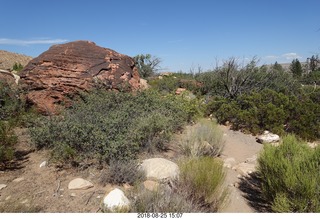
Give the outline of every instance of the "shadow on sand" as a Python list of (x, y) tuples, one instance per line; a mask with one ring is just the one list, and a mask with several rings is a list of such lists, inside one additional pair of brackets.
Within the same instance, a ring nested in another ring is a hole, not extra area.
[(14, 159), (10, 161), (4, 163), (0, 163), (0, 170), (3, 171), (12, 171), (24, 168), (26, 163), (28, 162), (29, 157), (28, 155), (33, 152), (34, 152), (34, 148), (33, 150), (19, 150), (14, 152)]
[(262, 213), (272, 212), (270, 205), (264, 198), (261, 191), (261, 180), (256, 172), (253, 172), (247, 176), (242, 178), (239, 184), (239, 190), (243, 192), (243, 196), (248, 202), (251, 207), (257, 212), (264, 212)]

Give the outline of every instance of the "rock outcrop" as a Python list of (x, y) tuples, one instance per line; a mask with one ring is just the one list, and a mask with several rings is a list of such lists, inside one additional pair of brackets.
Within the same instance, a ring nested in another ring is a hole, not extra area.
[(99, 47), (95, 43), (87, 41), (76, 41), (70, 43), (55, 45), (48, 50), (29, 62), (29, 63), (20, 73), (21, 80), (20, 81), (22, 89), (27, 92), (26, 97), (28, 102), (36, 106), (38, 110), (44, 114), (54, 114), (58, 112), (61, 105), (68, 106), (71, 104), (71, 100), (81, 91), (89, 91), (94, 88), (97, 87), (109, 90), (137, 90), (140, 85), (140, 77), (134, 61), (131, 57), (118, 53), (110, 49)]

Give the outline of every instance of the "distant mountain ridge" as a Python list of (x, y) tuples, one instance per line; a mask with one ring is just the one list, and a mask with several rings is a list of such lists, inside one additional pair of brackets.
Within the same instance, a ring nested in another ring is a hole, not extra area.
[(24, 66), (26, 66), (30, 60), (31, 61), (34, 58), (32, 57), (21, 54), (10, 52), (4, 50), (0, 50), (0, 69), (9, 70), (7, 69), (12, 69), (12, 68), (15, 63), (19, 63)]

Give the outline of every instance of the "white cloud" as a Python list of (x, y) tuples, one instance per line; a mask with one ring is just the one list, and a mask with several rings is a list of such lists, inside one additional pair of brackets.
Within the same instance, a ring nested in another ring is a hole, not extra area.
[(43, 44), (57, 44), (66, 42), (69, 40), (63, 39), (38, 39), (24, 40), (16, 39), (0, 38), (0, 45), (15, 45), (24, 46), (28, 45)]
[(288, 60), (296, 59), (303, 58), (296, 53), (292, 53), (294, 52), (290, 53), (286, 53), (282, 55), (280, 55)]
[(279, 58), (279, 56), (273, 55), (269, 55), (264, 57), (266, 59), (271, 59), (271, 60)]

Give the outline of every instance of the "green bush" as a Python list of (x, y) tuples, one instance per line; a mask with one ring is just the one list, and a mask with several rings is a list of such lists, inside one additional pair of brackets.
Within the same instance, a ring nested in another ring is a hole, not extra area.
[(80, 101), (71, 108), (65, 111), (61, 116), (44, 118), (40, 119), (34, 128), (30, 129), (31, 135), (38, 149), (45, 147), (52, 148), (55, 156), (64, 160), (77, 161), (87, 158), (95, 158), (99, 160), (108, 162), (115, 159), (124, 160), (134, 159), (137, 153), (143, 149), (149, 149), (152, 147), (159, 149), (165, 149), (172, 132), (180, 128), (188, 121), (192, 120), (198, 110), (190, 108), (189, 101), (182, 98), (171, 95), (164, 97), (153, 91), (146, 91), (133, 94), (117, 92), (105, 92), (101, 91), (82, 96), (83, 101)]
[(179, 142), (179, 146), (184, 154), (187, 156), (197, 157), (204, 156), (218, 156), (222, 150), (224, 146), (223, 133), (219, 128), (216, 123), (210, 120), (205, 119), (201, 119), (196, 125), (189, 128), (183, 133)]
[(3, 120), (9, 120), (18, 116), (22, 108), (22, 105), (20, 100), (18, 96), (18, 90), (11, 87), (8, 83), (2, 82), (0, 82), (0, 119)]
[(206, 206), (210, 212), (216, 212), (221, 205), (224, 201), (226, 196), (226, 190), (222, 189), (222, 184), (225, 177), (225, 173), (222, 161), (215, 158), (209, 157), (201, 157), (199, 158), (192, 158), (181, 162), (179, 166), (180, 166), (180, 171), (179, 187), (183, 188), (184, 192), (188, 195), (189, 199), (194, 201), (198, 206)]
[(10, 160), (13, 159), (14, 153), (13, 146), (16, 144), (17, 140), (17, 136), (15, 136), (12, 130), (12, 125), (7, 122), (0, 121), (0, 164)]
[(303, 83), (305, 85), (320, 85), (320, 71), (314, 71), (312, 72), (311, 72), (307, 74), (303, 75), (302, 80), (301, 78), (301, 83)]
[(12, 68), (12, 70), (19, 72), (20, 71), (23, 69), (23, 65), (20, 63), (15, 62), (15, 63)]
[(224, 98), (214, 98), (207, 106), (207, 114), (211, 113), (215, 115), (219, 123), (224, 123), (228, 121), (232, 123), (232, 128), (236, 130), (248, 131), (254, 134), (258, 134), (266, 130), (282, 135), (286, 133), (286, 132), (293, 133), (304, 139), (313, 140), (320, 138), (320, 103), (318, 100), (318, 91), (307, 93), (304, 91), (300, 91), (299, 95), (287, 95), (268, 89), (266, 89), (260, 92), (254, 92), (242, 95), (237, 98), (232, 100)]
[(282, 143), (277, 147), (270, 145), (266, 145), (258, 160), (258, 172), (261, 178), (262, 192), (265, 197), (271, 204), (273, 211), (280, 212), (320, 212), (320, 188), (319, 184), (320, 180), (320, 174), (319, 170), (320, 166), (320, 147), (313, 149), (304, 143), (298, 140), (293, 135), (289, 135), (284, 138)]

